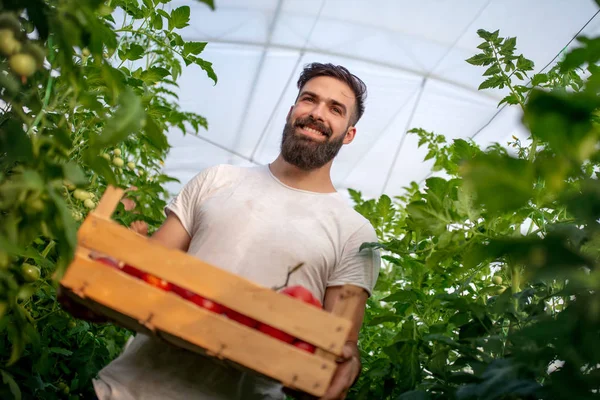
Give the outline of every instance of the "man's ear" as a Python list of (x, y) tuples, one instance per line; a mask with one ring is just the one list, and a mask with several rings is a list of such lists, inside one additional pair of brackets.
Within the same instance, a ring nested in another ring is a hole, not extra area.
[(356, 127), (352, 126), (351, 126), (348, 128), (343, 141), (343, 144), (349, 144), (353, 141), (356, 134)]

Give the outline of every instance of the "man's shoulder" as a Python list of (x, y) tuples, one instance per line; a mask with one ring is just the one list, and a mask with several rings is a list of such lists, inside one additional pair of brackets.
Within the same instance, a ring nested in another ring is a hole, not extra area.
[(340, 194), (339, 196), (336, 196), (337, 208), (336, 206), (338, 220), (345, 225), (346, 229), (356, 232), (360, 231), (364, 234), (371, 235), (376, 233), (373, 226), (369, 219), (356, 210), (350, 202)]
[(242, 166), (222, 163), (220, 164), (215, 164), (205, 168), (198, 172), (194, 178), (195, 180), (216, 182), (223, 181), (230, 181), (246, 177), (250, 174), (258, 173), (260, 170), (259, 166)]

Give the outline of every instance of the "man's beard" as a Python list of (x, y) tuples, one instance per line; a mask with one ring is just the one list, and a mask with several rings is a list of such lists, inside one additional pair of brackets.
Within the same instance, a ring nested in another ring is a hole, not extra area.
[[(287, 120), (283, 132), (281, 146), (281, 153), (284, 160), (289, 163), (303, 170), (307, 171), (319, 168), (323, 166), (336, 157), (343, 144), (344, 134), (337, 138), (332, 138), (332, 132), (326, 126), (310, 117), (302, 119), (297, 120), (292, 126), (291, 121)], [(326, 133), (326, 141), (322, 142), (315, 141), (310, 138), (295, 133), (295, 130), (303, 125), (308, 125), (318, 129), (320, 131)]]

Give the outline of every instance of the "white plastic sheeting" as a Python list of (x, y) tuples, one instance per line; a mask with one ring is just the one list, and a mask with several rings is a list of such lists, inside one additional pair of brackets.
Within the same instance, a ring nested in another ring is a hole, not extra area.
[(172, 132), (169, 139), (173, 146), (165, 165), (165, 172), (181, 180), (181, 184), (171, 184), (168, 189), (174, 192), (203, 168), (219, 163), (246, 165), (270, 163), (277, 155), (285, 117), (297, 94), (296, 82), (303, 65), (314, 61), (338, 63), (345, 66), (364, 80), (369, 89), (365, 115), (358, 124), (356, 140), (341, 150), (332, 170), (334, 183), (340, 191), (350, 188), (361, 190), (368, 198), (382, 194), (397, 195), (412, 181), (420, 182), (430, 174), (432, 161), (423, 162), (427, 149), (417, 147), (418, 138), (406, 131), (418, 127), (445, 135), (447, 139), (471, 137), (485, 147), (494, 141), (503, 144), (513, 135), (524, 138), (519, 109), (514, 107), (497, 108), (497, 104), (505, 93), (495, 90), (478, 91), (484, 69), (464, 62), (475, 53), (481, 40), (475, 32), (480, 28), (492, 31), (499, 29), (501, 36), (517, 36), (517, 51), (535, 62), (535, 72), (550, 68), (554, 59), (558, 59), (577, 33), (592, 35), (600, 33), (600, 16), (596, 17), (599, 8), (593, 0), (273, 0), (215, 0), (216, 11), (195, 0), (178, 0), (169, 4), (167, 10), (183, 5), (191, 6), (191, 25), (183, 30), (184, 39), (209, 42), (201, 57), (212, 62), (219, 81), (216, 86), (199, 67), (186, 68), (180, 80), (180, 104), (186, 110), (196, 112), (208, 119), (209, 129), (196, 136)]

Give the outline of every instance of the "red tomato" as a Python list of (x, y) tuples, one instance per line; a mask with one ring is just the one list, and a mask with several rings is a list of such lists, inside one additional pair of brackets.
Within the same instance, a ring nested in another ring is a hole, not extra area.
[(203, 308), (218, 314), (224, 313), (225, 308), (221, 305), (213, 301), (196, 294), (195, 294), (189, 299), (194, 303)]
[(268, 325), (264, 324), (260, 324), (258, 328), (258, 330), (272, 337), (287, 343), (291, 343), (296, 339), (292, 336), (280, 330)]
[(171, 291), (177, 294), (183, 298), (187, 300), (189, 300), (196, 295), (192, 292), (188, 290), (174, 284), (170, 285), (172, 286)]
[(142, 271), (130, 265), (127, 264), (123, 266), (122, 271), (130, 275), (143, 280), (146, 274)]
[(302, 350), (306, 351), (310, 353), (314, 353), (316, 349), (315, 346), (306, 342), (300, 341), (298, 341), (293, 344), (293, 345), (298, 348)]
[(97, 261), (107, 265), (114, 268), (119, 269), (118, 264), (117, 262), (112, 259), (108, 257), (100, 257), (95, 259), (95, 261)]
[(143, 279), (149, 284), (165, 291), (167, 291), (171, 290), (172, 286), (170, 283), (158, 277), (154, 276), (150, 274), (145, 274), (144, 278)]
[(311, 304), (317, 307), (322, 308), (321, 302), (307, 289), (305, 287), (298, 285), (294, 286), (291, 286), (284, 289), (280, 292), (287, 295), (298, 299), (306, 303)]
[(226, 316), (233, 320), (249, 327), (252, 328), (256, 327), (258, 325), (258, 321), (255, 320), (249, 317), (227, 308), (224, 312)]

